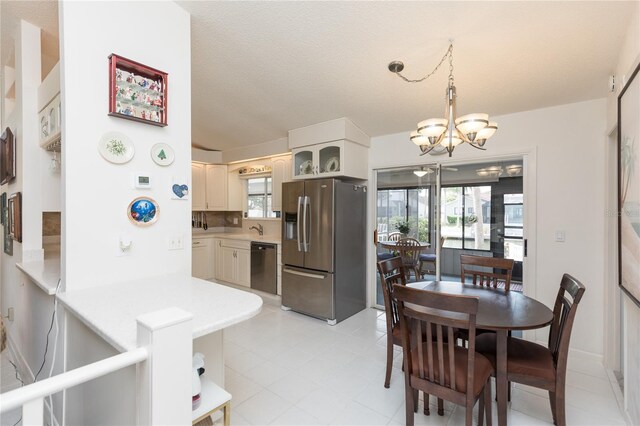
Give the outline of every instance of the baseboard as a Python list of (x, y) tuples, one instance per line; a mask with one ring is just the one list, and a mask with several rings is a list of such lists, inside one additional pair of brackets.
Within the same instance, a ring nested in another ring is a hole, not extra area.
[[(11, 354), (11, 358), (16, 364), (20, 377), (23, 381), (25, 386), (33, 383), (35, 379), (35, 375), (30, 368), (18, 346), (9, 331), (6, 328), (7, 332), (7, 348)], [(44, 398), (44, 424), (51, 426), (60, 426), (54, 414), (52, 416), (52, 409), (49, 403), (49, 398)], [(53, 424), (48, 423), (52, 418)]]

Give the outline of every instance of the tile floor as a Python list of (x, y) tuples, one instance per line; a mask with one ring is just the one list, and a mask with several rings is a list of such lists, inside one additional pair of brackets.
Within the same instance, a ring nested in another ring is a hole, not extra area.
[[(332, 327), (321, 321), (292, 312), (284, 312), (276, 306), (265, 303), (261, 313), (250, 320), (225, 330), (226, 389), (233, 394), (231, 425), (401, 425), (405, 424), (403, 375), (400, 369), (402, 357), (399, 349), (395, 350), (394, 369), (389, 390), (383, 387), (386, 353), (385, 321), (383, 311), (368, 309)], [(590, 365), (587, 361), (571, 359), (568, 375), (567, 402), (567, 420), (570, 425), (625, 425), (606, 372), (601, 365)], [(533, 425), (552, 424), (547, 392), (515, 384), (507, 421), (511, 425)], [(422, 409), (415, 417), (415, 425), (453, 425), (464, 424), (464, 409), (445, 403), (445, 416), (438, 416), (433, 410), (431, 416), (421, 415)], [(496, 419), (494, 402), (494, 425)]]

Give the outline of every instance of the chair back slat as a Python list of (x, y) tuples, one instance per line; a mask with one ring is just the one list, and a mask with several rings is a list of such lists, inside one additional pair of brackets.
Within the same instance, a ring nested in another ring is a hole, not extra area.
[[(504, 281), (505, 285), (505, 291), (509, 291), (513, 268), (514, 260), (510, 259), (468, 255), (460, 255), (461, 271), (461, 282), (464, 283), (467, 275), (471, 275), (473, 284), (483, 286), (497, 288), (500, 281)], [(491, 268), (491, 272), (477, 269), (478, 268)], [(505, 272), (493, 272), (496, 270), (500, 270)]]
[(420, 248), (421, 246), (420, 242), (414, 238), (403, 238), (397, 241), (396, 246), (402, 257), (405, 269), (413, 269), (417, 268), (419, 260), (419, 256), (421, 252)]
[(378, 262), (377, 266), (380, 276), (384, 302), (385, 306), (385, 313), (387, 325), (387, 332), (391, 333), (394, 328), (399, 325), (399, 314), (396, 302), (393, 296), (393, 284), (406, 285), (405, 273), (401, 257), (395, 257)]
[[(455, 377), (455, 355), (454, 357), (455, 349), (455, 344), (447, 344), (448, 350), (450, 372), (449, 373), (451, 389), (456, 392)], [(447, 327), (448, 331), (447, 342), (455, 342), (454, 337), (454, 332), (453, 327)]]
[(572, 328), (578, 305), (585, 291), (584, 285), (569, 274), (564, 274), (560, 286), (553, 311), (554, 317), (551, 327), (549, 337), (548, 347), (552, 354), (555, 362), (559, 371), (561, 367), (566, 367), (566, 363), (568, 356), (568, 351)]
[[(458, 394), (460, 398), (468, 399), (473, 392), (474, 368), (475, 359), (474, 350), (465, 351), (467, 368), (467, 390), (466, 395), (458, 390), (455, 382), (456, 372), (456, 351), (454, 335), (456, 329), (462, 328), (469, 330), (470, 342), (475, 341), (476, 319), (479, 298), (475, 297), (451, 295), (427, 291), (399, 285), (395, 285), (393, 290), (398, 306), (402, 331), (405, 366), (405, 374), (416, 378), (415, 383), (423, 383), (423, 389), (429, 389), (429, 393), (447, 395)], [(426, 337), (425, 345), (421, 345), (423, 332)], [(418, 347), (411, 345), (412, 334)], [(425, 363), (425, 351), (427, 359)]]
[(388, 241), (394, 241), (396, 242), (402, 238), (402, 234), (399, 232), (393, 232), (388, 235)]

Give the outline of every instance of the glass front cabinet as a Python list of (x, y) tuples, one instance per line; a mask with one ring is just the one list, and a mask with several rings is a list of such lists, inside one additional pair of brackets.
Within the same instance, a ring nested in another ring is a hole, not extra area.
[(367, 161), (368, 155), (366, 147), (346, 140), (338, 141), (292, 149), (292, 177), (294, 180), (344, 176), (362, 179), (367, 179)]

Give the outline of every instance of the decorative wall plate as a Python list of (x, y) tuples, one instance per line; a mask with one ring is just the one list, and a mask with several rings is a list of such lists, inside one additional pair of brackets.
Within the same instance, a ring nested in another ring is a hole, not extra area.
[(324, 168), (325, 168), (324, 172), (336, 172), (340, 171), (340, 161), (338, 157), (330, 157), (326, 162)]
[(300, 165), (300, 174), (303, 175), (312, 174), (313, 172), (313, 167), (312, 162), (311, 160), (307, 160)]
[(167, 166), (173, 163), (175, 157), (173, 149), (168, 144), (164, 143), (156, 143), (151, 149), (151, 157), (155, 163), (161, 166)]
[(125, 135), (119, 132), (107, 132), (101, 138), (98, 145), (98, 150), (104, 159), (115, 164), (122, 164), (126, 163), (132, 159), (135, 153), (135, 149), (131, 140)]
[(142, 196), (135, 199), (130, 203), (127, 209), (127, 213), (130, 221), (139, 226), (147, 226), (156, 222), (159, 216), (159, 207), (156, 201), (151, 198)]

